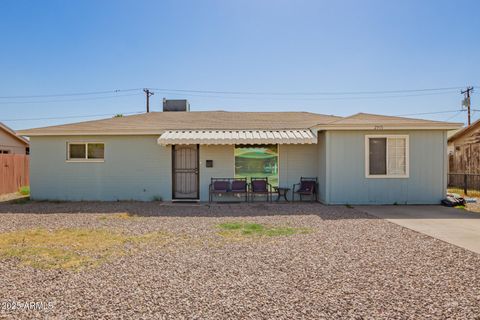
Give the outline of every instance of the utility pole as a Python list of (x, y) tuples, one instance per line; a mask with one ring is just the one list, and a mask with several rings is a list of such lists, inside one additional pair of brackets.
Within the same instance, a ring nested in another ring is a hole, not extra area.
[(467, 87), (466, 90), (462, 90), (461, 93), (462, 94), (464, 95), (464, 98), (462, 102), (462, 106), (467, 108), (468, 116), (468, 126), (470, 126), (471, 122), (471, 102), (470, 93), (473, 92), (473, 87), (469, 86), (471, 87)]
[(154, 95), (154, 92), (151, 92), (148, 88), (144, 88), (143, 91), (145, 92), (146, 96), (146, 112), (148, 113), (150, 112), (149, 105), (149, 100), (150, 96)]

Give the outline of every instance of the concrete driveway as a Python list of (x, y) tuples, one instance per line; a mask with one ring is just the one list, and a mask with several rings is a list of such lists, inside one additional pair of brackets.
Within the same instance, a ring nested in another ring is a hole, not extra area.
[(425, 234), (444, 241), (472, 251), (480, 254), (480, 213), (474, 213), (460, 209), (450, 208), (439, 206), (418, 206), (359, 206), (355, 208), (380, 218), (382, 218), (402, 226)]

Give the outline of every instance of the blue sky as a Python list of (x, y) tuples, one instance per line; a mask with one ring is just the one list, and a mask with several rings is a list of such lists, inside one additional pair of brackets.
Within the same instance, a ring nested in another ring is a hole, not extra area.
[[(17, 119), (53, 118), (136, 112), (144, 110), (145, 98), (141, 90), (96, 95), (35, 98), (4, 98), (14, 96), (60, 94), (149, 87), (150, 88), (254, 92), (350, 92), (455, 87), (480, 84), (480, 34), (480, 1), (295, 1), (273, 0), (237, 1), (34, 1), (0, 1), (0, 111), (0, 120), (17, 129), (88, 120), (101, 117), (30, 120)], [(153, 110), (160, 110), (162, 98), (189, 98), (193, 110), (266, 111), (308, 111), (327, 114), (348, 115), (358, 112), (378, 113), (391, 115), (460, 110), (461, 94), (456, 89), (452, 90), (406, 94), (306, 95), (259, 95), (154, 91), (151, 104)], [(453, 112), (415, 117), (465, 122), (465, 114)], [(472, 96), (472, 106), (480, 108), (479, 91)]]

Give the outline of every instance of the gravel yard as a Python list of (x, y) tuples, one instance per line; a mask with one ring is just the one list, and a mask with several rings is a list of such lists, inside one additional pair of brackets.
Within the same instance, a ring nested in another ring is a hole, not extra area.
[[(169, 205), (156, 202), (146, 203), (129, 202), (101, 203), (90, 202), (70, 203), (28, 202), (16, 204), (0, 204), (0, 233), (29, 229), (62, 229), (75, 228), (119, 231), (138, 236), (154, 232), (169, 234), (170, 241), (150, 242), (133, 250), (125, 249), (125, 253), (100, 265), (77, 270), (53, 269), (40, 269), (22, 265), (17, 259), (3, 257), (0, 264), (0, 297), (2, 304), (0, 318), (87, 318), (166, 319), (189, 318), (205, 319), (260, 318), (361, 319), (365, 318), (440, 319), (480, 319), (480, 255), (476, 254), (352, 209), (340, 206), (267, 204)], [(218, 224), (250, 223), (309, 231), (277, 236), (252, 236), (226, 237), (219, 234)], [(7, 310), (9, 301), (52, 303), (48, 310)]]

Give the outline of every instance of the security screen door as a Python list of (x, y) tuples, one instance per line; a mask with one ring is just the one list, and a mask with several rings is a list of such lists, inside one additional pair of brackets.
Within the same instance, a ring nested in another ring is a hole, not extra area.
[(173, 175), (172, 179), (173, 195), (173, 199), (192, 199), (194, 200), (199, 199), (199, 176), (198, 178), (199, 170), (199, 145), (174, 145), (172, 148)]

